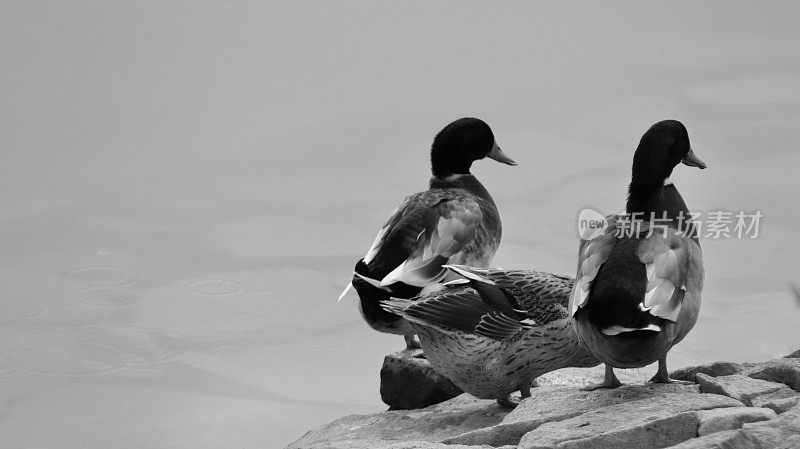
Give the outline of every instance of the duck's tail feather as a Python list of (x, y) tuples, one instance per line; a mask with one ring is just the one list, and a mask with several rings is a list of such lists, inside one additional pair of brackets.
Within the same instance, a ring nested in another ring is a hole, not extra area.
[(355, 277), (356, 276), (368, 284), (376, 288), (388, 292), (392, 291), (388, 287), (382, 286), (380, 281), (368, 277), (357, 272), (354, 272)]
[(440, 329), (444, 328), (466, 332), (473, 332), (483, 316), (491, 311), (490, 307), (468, 288), (457, 291), (449, 292), (418, 300), (404, 300), (396, 298), (382, 301), (384, 310), (394, 313), (419, 324)]
[(657, 333), (661, 331), (662, 327), (658, 325), (654, 324), (647, 324), (649, 325), (639, 328), (632, 328), (615, 325), (606, 327), (601, 329), (602, 333), (609, 336), (613, 336), (629, 332), (642, 331), (651, 331)]
[(381, 300), (381, 307), (388, 312), (403, 316), (405, 315), (405, 310), (414, 303), (414, 301), (407, 299), (393, 297), (386, 300)]
[(337, 301), (340, 302), (345, 296), (353, 286), (352, 281), (347, 284), (347, 285), (339, 296)]
[(414, 300), (397, 298), (393, 298), (381, 301), (381, 306), (386, 312), (397, 315), (412, 323), (428, 328), (432, 328), (444, 333), (451, 334), (455, 333), (456, 329), (454, 329), (448, 325), (449, 321), (438, 319), (442, 316), (437, 313), (436, 309), (432, 312), (426, 305), (420, 308), (420, 304)]
[(494, 309), (500, 310), (506, 315), (514, 318), (520, 320), (527, 318), (527, 314), (522, 309), (517, 300), (512, 296), (507, 293), (493, 281), (485, 277), (489, 270), (478, 269), (461, 265), (445, 265), (447, 268), (469, 280), (470, 286), (475, 289), (483, 300)]
[(488, 278), (489, 270), (462, 265), (454, 264), (447, 264), (442, 266), (451, 270), (467, 279), (489, 284), (494, 285), (495, 283)]
[(442, 266), (449, 258), (439, 255), (437, 255), (429, 259), (424, 260), (420, 259), (406, 260), (383, 278), (380, 282), (380, 286), (386, 286), (399, 282), (418, 287), (425, 287), (439, 282), (444, 278), (446, 271)]

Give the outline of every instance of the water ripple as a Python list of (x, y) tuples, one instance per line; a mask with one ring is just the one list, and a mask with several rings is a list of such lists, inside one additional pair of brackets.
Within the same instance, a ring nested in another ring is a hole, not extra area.
[(78, 268), (70, 272), (67, 276), (73, 280), (81, 283), (93, 285), (112, 285), (130, 283), (135, 280), (135, 274), (131, 271), (124, 268), (113, 266), (97, 265)]
[(242, 291), (243, 287), (241, 283), (232, 279), (208, 279), (204, 280), (197, 280), (189, 283), (189, 289), (198, 293), (209, 295), (220, 295), (233, 294)]

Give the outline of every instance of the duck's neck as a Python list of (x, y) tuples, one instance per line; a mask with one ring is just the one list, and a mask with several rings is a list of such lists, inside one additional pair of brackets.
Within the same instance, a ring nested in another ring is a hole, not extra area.
[(474, 175), (468, 173), (466, 174), (452, 174), (444, 176), (433, 176), (430, 181), (429, 185), (430, 189), (450, 189), (455, 188), (465, 190), (475, 195), (488, 201), (494, 205), (494, 201), (488, 191)]
[(656, 220), (669, 219), (677, 227), (685, 227), (691, 220), (691, 216), (683, 198), (668, 177), (663, 183), (655, 184), (639, 184), (632, 182), (629, 187), (629, 194), (626, 209), (627, 214), (636, 214), (637, 218), (647, 221), (652, 219)]

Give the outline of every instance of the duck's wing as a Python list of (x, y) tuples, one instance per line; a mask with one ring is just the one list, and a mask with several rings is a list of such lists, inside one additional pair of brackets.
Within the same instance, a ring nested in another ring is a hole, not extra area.
[(493, 283), (508, 297), (513, 300), (516, 307), (522, 310), (536, 321), (541, 324), (567, 316), (566, 312), (571, 292), (574, 285), (574, 279), (569, 276), (534, 270), (507, 270), (495, 268), (483, 269), (458, 265), (448, 265), (448, 267), (465, 277), (471, 276), (477, 280), (484, 279)]
[(701, 295), (704, 283), (704, 269), (702, 251), (698, 243), (692, 239), (685, 239), (688, 247), (689, 259), (688, 268), (684, 282), (685, 290), (683, 301), (681, 307), (681, 314), (675, 326), (675, 336), (672, 344), (676, 344), (682, 340), (694, 326), (699, 315), (699, 311), (701, 300)]
[(389, 232), (393, 230), (396, 232), (401, 229), (400, 223), (413, 217), (413, 204), (419, 200), (415, 194), (404, 199), (395, 209), (388, 220), (384, 224), (379, 231), (370, 247), (363, 258), (364, 264), (370, 264), (379, 253), (386, 242)]
[(456, 284), (413, 300), (393, 299), (382, 303), (386, 310), (404, 317), (412, 322), (446, 332), (458, 331), (481, 336), (500, 341), (513, 341), (518, 339), (538, 323), (523, 311), (514, 307), (519, 305), (491, 281), (485, 279), (479, 280), (469, 277), (466, 284)]
[(384, 287), (399, 282), (418, 287), (424, 287), (441, 281), (447, 272), (443, 266), (452, 257), (460, 253), (474, 238), (483, 216), (479, 203), (467, 194), (460, 194), (447, 190), (431, 190), (407, 198), (380, 231), (364, 258), (372, 273), (377, 273), (379, 286)]
[[(390, 289), (381, 286), (381, 280), (384, 275), (399, 265), (406, 255), (402, 248), (410, 246), (418, 234), (420, 226), (414, 226), (424, 219), (424, 209), (416, 206), (420, 203), (424, 203), (425, 198), (419, 193), (405, 198), (394, 210), (391, 215), (378, 232), (372, 244), (356, 267), (353, 278), (357, 277), (376, 288), (389, 291)], [(352, 280), (339, 295), (338, 300), (341, 301), (353, 286)], [(360, 266), (368, 268), (359, 270)], [(385, 245), (387, 250), (382, 251)]]
[(650, 314), (654, 315), (673, 322), (677, 321), (684, 302), (699, 303), (703, 280), (702, 253), (698, 244), (692, 239), (681, 235), (669, 228), (655, 231), (652, 235), (642, 240), (637, 249), (637, 255), (646, 268), (647, 284), (643, 305), (645, 310), (649, 309)]
[(604, 233), (597, 236), (592, 239), (585, 240), (581, 239), (579, 246), (577, 271), (574, 288), (572, 290), (569, 301), (569, 312), (572, 317), (577, 311), (586, 304), (592, 283), (601, 267), (607, 260), (619, 239), (620, 231), (620, 225), (616, 215), (610, 215), (606, 217), (608, 224)]

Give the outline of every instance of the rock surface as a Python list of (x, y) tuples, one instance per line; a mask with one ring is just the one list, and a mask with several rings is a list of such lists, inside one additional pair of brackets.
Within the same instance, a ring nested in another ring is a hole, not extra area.
[(629, 384), (613, 390), (580, 391), (580, 387), (596, 380), (601, 371), (572, 369), (548, 374), (539, 379), (540, 386), (532, 390), (532, 397), (525, 400), (512, 412), (502, 408), (493, 401), (477, 399), (465, 394), (422, 410), (389, 411), (370, 415), (351, 415), (311, 431), (292, 444), (288, 448), (464, 449), (469, 448), (607, 448), (626, 447), (649, 448), (800, 448), (800, 359), (789, 357), (758, 363), (735, 364), (723, 362), (680, 370), (674, 377), (696, 380), (699, 384), (646, 384), (638, 379), (648, 377), (644, 373), (621, 379)]
[(380, 391), (383, 402), (390, 406), (390, 410), (396, 410), (419, 409), (442, 402), (462, 394), (462, 391), (447, 378), (436, 372), (422, 354), (422, 349), (399, 351), (386, 356), (380, 373), (381, 381)]
[(778, 393), (783, 398), (791, 396), (793, 391), (784, 384), (780, 383), (751, 378), (740, 375), (736, 375), (713, 377), (701, 373), (697, 373), (696, 377), (701, 391), (705, 393), (709, 393), (728, 396), (738, 400), (749, 406), (753, 406), (753, 400), (761, 396)]
[(800, 349), (799, 349), (788, 355), (784, 356), (786, 358), (800, 358)]
[(741, 372), (751, 378), (783, 383), (794, 390), (800, 392), (800, 358), (779, 358), (749, 368)]
[(686, 441), (672, 448), (676, 449), (761, 449), (765, 448), (786, 449), (793, 449), (800, 448), (800, 404), (773, 419), (755, 423), (744, 424), (741, 429), (717, 432)]
[[(287, 447), (294, 449), (352, 448), (359, 449), (393, 447), (393, 448), (432, 447), (438, 446), (415, 446), (407, 444), (435, 442), (479, 428), (491, 427), (499, 423), (508, 412), (494, 401), (477, 399), (465, 393), (453, 399), (421, 410), (407, 410), (389, 411), (368, 415), (350, 415), (313, 430)], [(391, 446), (401, 442), (402, 446)]]
[(732, 407), (709, 410), (698, 413), (699, 422), (698, 435), (703, 436), (722, 431), (741, 428), (746, 423), (764, 421), (777, 417), (777, 413), (771, 409), (767, 408), (745, 407)]
[(696, 375), (700, 373), (713, 377), (736, 374), (744, 370), (745, 366), (742, 364), (730, 362), (716, 362), (707, 365), (695, 366), (679, 369), (669, 374), (671, 378), (679, 380), (684, 380), (693, 382), (697, 382)]

